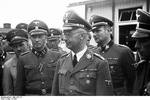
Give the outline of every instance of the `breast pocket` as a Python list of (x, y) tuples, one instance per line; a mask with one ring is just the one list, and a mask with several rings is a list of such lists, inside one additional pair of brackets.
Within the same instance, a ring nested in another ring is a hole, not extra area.
[(95, 89), (96, 83), (96, 73), (94, 71), (88, 72), (84, 71), (86, 72), (81, 72), (79, 76), (80, 87), (83, 88), (83, 87), (86, 88), (91, 89)]
[(49, 62), (48, 61), (47, 66), (50, 70), (55, 71), (56, 66), (56, 62), (53, 60)]
[(24, 67), (25, 71), (25, 75), (28, 79), (28, 77), (31, 78), (34, 74), (36, 71), (36, 65), (25, 65)]

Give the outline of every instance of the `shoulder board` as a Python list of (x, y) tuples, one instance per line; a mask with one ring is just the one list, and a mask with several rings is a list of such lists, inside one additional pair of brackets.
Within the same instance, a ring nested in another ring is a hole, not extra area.
[(61, 58), (65, 57), (69, 55), (69, 53), (67, 53), (63, 54), (60, 58)]
[(126, 47), (129, 48), (127, 46), (122, 44), (118, 44), (118, 46), (122, 47)]
[(22, 56), (29, 53), (31, 51), (27, 51), (23, 53), (19, 56)]
[(95, 53), (94, 54), (94, 55), (102, 60), (104, 60), (106, 59), (99, 54)]
[(6, 52), (10, 54), (15, 54), (15, 52)]

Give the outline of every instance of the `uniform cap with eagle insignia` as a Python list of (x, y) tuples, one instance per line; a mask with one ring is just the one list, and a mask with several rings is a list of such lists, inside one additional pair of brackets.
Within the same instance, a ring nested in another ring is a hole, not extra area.
[(44, 22), (40, 20), (34, 20), (29, 24), (28, 29), (28, 31), (30, 35), (44, 34), (47, 35), (49, 32), (48, 27), (45, 22)]
[(19, 23), (18, 25), (17, 23), (16, 29), (23, 29), (27, 30), (28, 24), (24, 23)]
[(58, 28), (50, 28), (49, 31), (48, 35), (48, 39), (56, 39), (61, 37), (62, 35), (62, 30)]
[(78, 28), (79, 27), (87, 29), (85, 30), (90, 30), (92, 28), (90, 24), (85, 20), (79, 16), (76, 12), (72, 10), (68, 10), (65, 14), (63, 18), (64, 25), (63, 26), (63, 30), (72, 30), (74, 28)]
[(134, 38), (145, 38), (150, 37), (150, 13), (147, 12), (141, 9), (137, 9), (136, 11), (136, 15), (138, 23), (136, 27), (136, 31), (135, 32), (132, 36)]
[(96, 15), (92, 15), (90, 18), (89, 22), (92, 26), (92, 27), (91, 31), (96, 29), (97, 27), (98, 29), (98, 25), (99, 26), (109, 25), (111, 27), (115, 24), (110, 20), (102, 16)]
[(14, 29), (10, 30), (7, 34), (6, 38), (9, 43), (10, 47), (11, 46), (17, 43), (25, 41), (28, 41), (28, 35), (26, 31), (25, 30), (17, 29)]

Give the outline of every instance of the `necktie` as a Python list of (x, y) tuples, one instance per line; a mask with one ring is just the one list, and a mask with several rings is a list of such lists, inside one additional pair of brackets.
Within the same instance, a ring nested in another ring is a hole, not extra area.
[(77, 63), (78, 63), (76, 54), (75, 53), (73, 60), (73, 67), (75, 67)]

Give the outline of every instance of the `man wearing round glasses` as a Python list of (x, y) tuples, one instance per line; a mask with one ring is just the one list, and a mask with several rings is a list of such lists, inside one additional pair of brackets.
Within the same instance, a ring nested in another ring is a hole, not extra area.
[(88, 96), (93, 95), (113, 95), (113, 88), (112, 86), (110, 73), (108, 63), (104, 58), (99, 55), (92, 52), (87, 46), (88, 33), (91, 28), (90, 24), (85, 20), (83, 19), (76, 13), (72, 10), (68, 10), (65, 14), (63, 19), (64, 23), (63, 28), (64, 35), (64, 39), (66, 43), (66, 45), (71, 51), (71, 52), (64, 55), (59, 59), (57, 65), (55, 73), (54, 78), (52, 89), (52, 95), (64, 95), (68, 96), (75, 95), (79, 96), (84, 95)]

